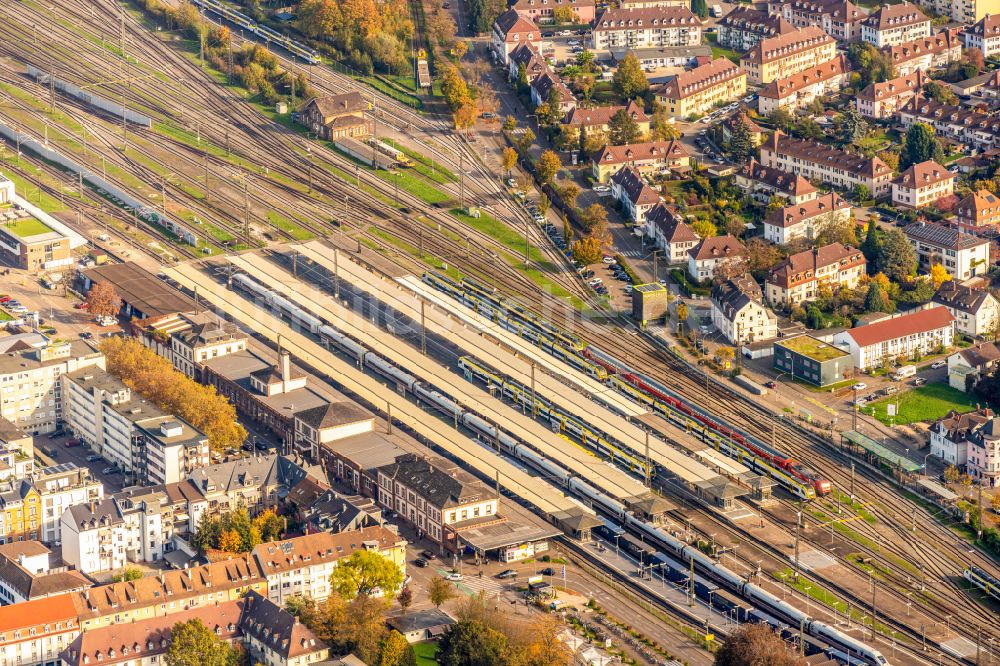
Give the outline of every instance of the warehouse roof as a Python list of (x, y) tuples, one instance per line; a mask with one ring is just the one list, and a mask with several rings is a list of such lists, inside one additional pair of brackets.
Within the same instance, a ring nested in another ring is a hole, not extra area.
[(187, 312), (195, 312), (204, 309), (193, 300), (167, 284), (133, 262), (118, 263), (90, 268), (83, 271), (84, 276), (95, 283), (109, 282), (124, 302), (142, 315), (140, 318)]

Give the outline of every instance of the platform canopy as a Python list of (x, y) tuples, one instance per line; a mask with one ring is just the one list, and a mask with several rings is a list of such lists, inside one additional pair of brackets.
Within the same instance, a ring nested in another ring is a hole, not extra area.
[(923, 470), (924, 466), (892, 451), (870, 437), (856, 431), (846, 431), (841, 433), (842, 440), (862, 448), (881, 462), (891, 467), (899, 469), (911, 474)]

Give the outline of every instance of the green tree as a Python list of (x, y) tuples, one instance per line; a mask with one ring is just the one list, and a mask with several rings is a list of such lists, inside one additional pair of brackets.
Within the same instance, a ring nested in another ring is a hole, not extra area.
[(775, 127), (787, 133), (791, 130), (794, 122), (794, 118), (788, 110), (782, 107), (780, 107), (773, 110), (768, 117)]
[(548, 124), (559, 123), (563, 116), (562, 109), (562, 94), (558, 86), (553, 86), (550, 91), (546, 101), (548, 106), (548, 113), (547, 118)]
[(875, 263), (877, 259), (880, 245), (880, 239), (877, 224), (874, 217), (868, 217), (867, 229), (865, 238), (861, 245), (860, 249), (868, 261), (869, 270), (874, 273)]
[(630, 50), (619, 64), (612, 81), (612, 87), (618, 95), (626, 100), (631, 99), (646, 92), (649, 87), (647, 78), (637, 57)]
[(276, 513), (273, 509), (268, 509), (263, 511), (254, 518), (252, 522), (252, 528), (255, 528), (260, 537), (261, 542), (265, 542), (274, 541), (280, 539), (284, 530), (284, 522)]
[(413, 649), (404, 636), (396, 630), (391, 630), (383, 639), (380, 646), (377, 666), (416, 666), (416, 657)]
[(924, 87), (924, 91), (929, 97), (942, 104), (951, 105), (956, 105), (959, 101), (957, 96), (950, 87), (937, 81), (928, 81)]
[(691, 11), (700, 18), (703, 19), (707, 18), (709, 14), (709, 9), (706, 0), (691, 0)]
[(221, 534), (221, 527), (219, 519), (212, 516), (208, 511), (204, 511), (199, 519), (198, 526), (195, 533), (192, 538), (192, 544), (200, 553), (204, 554), (207, 550), (217, 548)]
[(830, 212), (816, 224), (817, 230), (815, 241), (815, 245), (821, 247), (829, 244), (838, 242), (846, 246), (856, 246), (858, 241), (855, 221), (850, 217), (839, 218)]
[(550, 207), (551, 203), (548, 197), (545, 193), (541, 193), (536, 204), (537, 209), (541, 215), (545, 215)]
[(658, 105), (650, 119), (650, 140), (670, 140), (678, 138), (679, 133), (675, 124), (668, 116), (666, 109), (663, 105)]
[(562, 166), (561, 162), (557, 154), (551, 150), (547, 150), (541, 154), (536, 165), (536, 169), (539, 180), (542, 184), (549, 184)]
[(442, 666), (504, 666), (509, 663), (510, 651), (507, 639), (503, 634), (477, 621), (461, 621), (448, 628), (440, 642), (440, 649), (437, 656), (438, 662)]
[(220, 638), (199, 619), (195, 618), (190, 620), (177, 623), (173, 625), (165, 659), (167, 666), (237, 666), (237, 653), (228, 643)]
[(454, 589), (450, 582), (439, 576), (434, 576), (428, 585), (428, 593), (431, 603), (438, 608), (447, 601), (454, 598), (456, 594)]
[(387, 597), (391, 599), (403, 582), (403, 573), (399, 566), (378, 552), (366, 550), (356, 550), (348, 557), (339, 561), (330, 578), (332, 588), (344, 598), (350, 600), (360, 595), (369, 596), (379, 589)]
[(859, 202), (863, 202), (868, 201), (871, 197), (869, 189), (866, 185), (859, 183), (854, 187), (853, 192), (854, 198)]
[(729, 149), (734, 159), (741, 162), (745, 161), (754, 154), (755, 147), (753, 142), (753, 138), (745, 115), (741, 113), (735, 119), (729, 144)]
[(608, 123), (609, 133), (609, 140), (612, 145), (623, 145), (637, 142), (642, 135), (638, 122), (628, 113), (623, 109), (619, 109), (610, 119)]
[(900, 162), (900, 168), (905, 169), (912, 165), (921, 163), (925, 161), (940, 158), (942, 151), (933, 127), (925, 123), (917, 122), (910, 127), (906, 134), (903, 151)]
[(857, 111), (853, 105), (849, 105), (841, 115), (840, 123), (841, 135), (841, 141), (845, 144), (853, 144), (867, 136), (869, 128), (868, 123), (862, 115)]
[(112, 578), (113, 582), (130, 582), (143, 578), (143, 571), (137, 567), (128, 566), (116, 573)]
[(880, 287), (874, 280), (869, 283), (864, 302), (865, 311), (870, 313), (875, 312), (888, 312), (888, 304), (886, 296)]
[(576, 60), (577, 65), (585, 72), (591, 72), (595, 58), (595, 54), (588, 49), (586, 49), (577, 55)]
[(530, 82), (528, 78), (527, 71), (524, 63), (520, 63), (518, 67), (517, 83), (518, 89), (522, 93), (526, 92), (528, 87), (530, 86)]
[(902, 283), (915, 273), (917, 262), (917, 255), (912, 245), (901, 230), (894, 227), (883, 234), (876, 257), (876, 271), (883, 273), (893, 282)]

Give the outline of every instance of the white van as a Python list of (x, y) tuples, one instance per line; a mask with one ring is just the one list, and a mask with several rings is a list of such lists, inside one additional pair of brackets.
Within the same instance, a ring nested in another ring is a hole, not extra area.
[(893, 378), (898, 381), (905, 379), (912, 376), (916, 374), (917, 370), (916, 366), (912, 365), (908, 365), (897, 368), (893, 374)]

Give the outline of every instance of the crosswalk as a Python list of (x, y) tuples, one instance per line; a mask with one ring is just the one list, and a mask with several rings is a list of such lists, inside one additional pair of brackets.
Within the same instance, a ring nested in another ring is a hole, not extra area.
[(636, 249), (630, 249), (632, 250), (626, 250), (619, 253), (626, 258), (638, 258), (643, 256), (643, 251)]
[(476, 576), (466, 576), (463, 581), (456, 583), (456, 587), (462, 592), (471, 596), (475, 596), (482, 592), (488, 597), (501, 594), (505, 592), (509, 589), (507, 583), (484, 575), (483, 579)]

